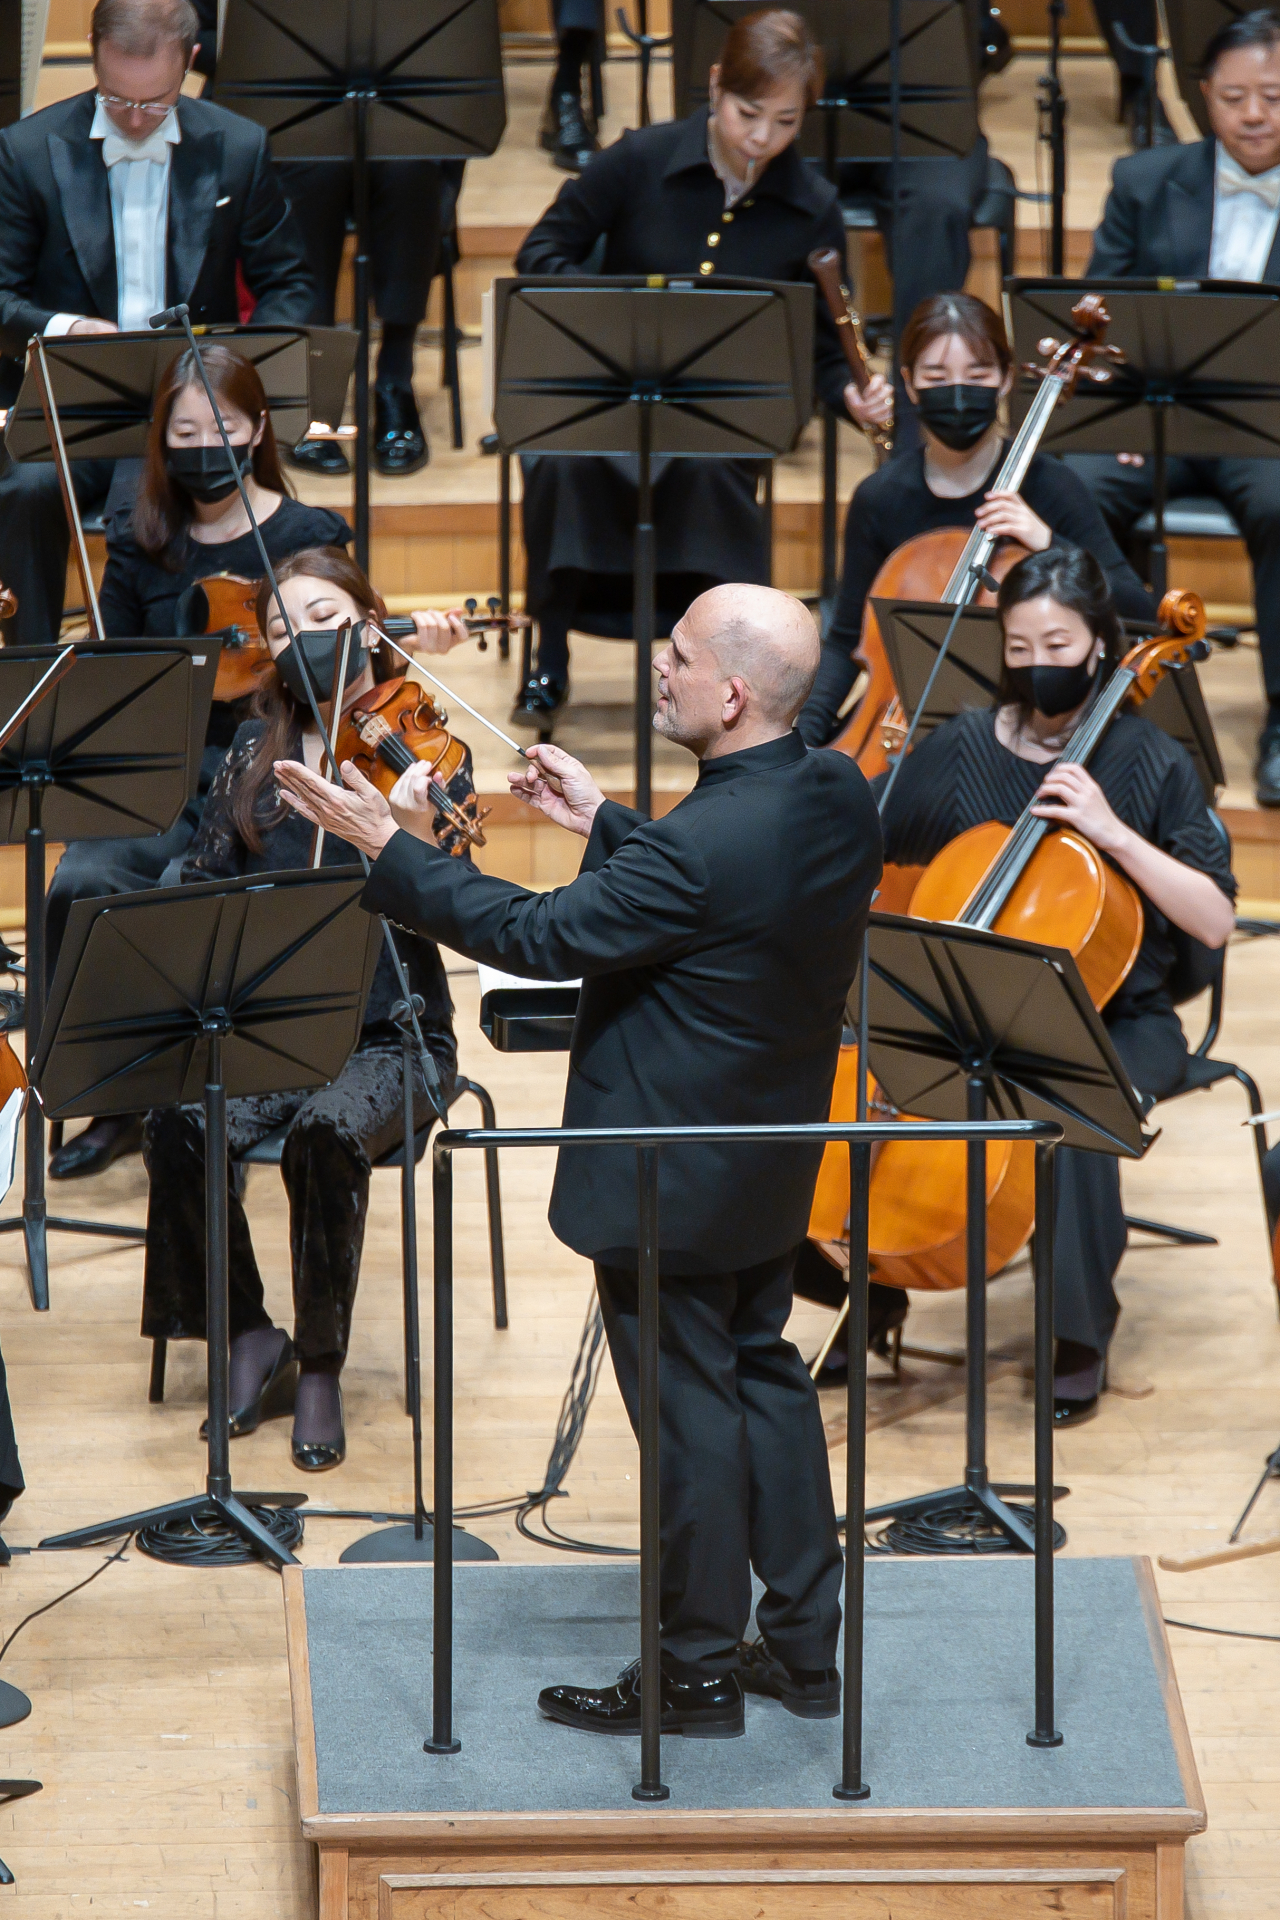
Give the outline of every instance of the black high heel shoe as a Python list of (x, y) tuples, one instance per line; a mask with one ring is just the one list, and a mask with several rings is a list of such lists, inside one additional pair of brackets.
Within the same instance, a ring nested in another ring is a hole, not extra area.
[(345, 1460), (346, 1452), (345, 1427), (341, 1389), (339, 1385), (339, 1435), (336, 1442), (300, 1442), (295, 1435), (291, 1443), (293, 1464), (302, 1471), (319, 1472), (336, 1468)]
[(1107, 1355), (1073, 1342), (1059, 1341), (1055, 1364), (1053, 1421), (1056, 1430), (1081, 1425), (1096, 1416), (1101, 1396), (1107, 1385)]
[[(228, 1425), (230, 1439), (252, 1434), (263, 1421), (285, 1416), (293, 1412), (298, 1378), (298, 1360), (292, 1340), (286, 1335), (279, 1353), (254, 1400), (248, 1405), (231, 1413)], [(207, 1440), (208, 1419), (201, 1424), (200, 1437)]]

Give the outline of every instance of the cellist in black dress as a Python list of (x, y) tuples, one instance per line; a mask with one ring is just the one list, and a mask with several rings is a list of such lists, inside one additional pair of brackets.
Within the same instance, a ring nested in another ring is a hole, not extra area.
[[(883, 821), (886, 860), (901, 866), (924, 866), (958, 835), (988, 820), (1012, 825), (1034, 797), (1038, 815), (1078, 831), (1129, 877), (1141, 896), (1145, 926), (1137, 960), (1101, 1014), (1114, 1045), (1145, 1104), (1171, 1093), (1183, 1080), (1188, 1047), (1168, 989), (1182, 935), (1213, 950), (1224, 946), (1233, 929), (1235, 885), (1223, 839), (1211, 821), (1197, 774), (1185, 748), (1140, 714), (1120, 711), (1085, 768), (1058, 759), (1124, 652), (1123, 632), (1097, 559), (1078, 548), (1055, 545), (1027, 557), (1007, 574), (997, 597), (1004, 637), (1004, 674), (996, 707), (963, 712), (931, 731), (900, 768)], [(1094, 1414), (1105, 1380), (1106, 1354), (1121, 1310), (1113, 1282), (1126, 1242), (1118, 1160), (1106, 1154), (1058, 1150), (1055, 1231), (1055, 1422), (1074, 1425)], [(829, 1302), (830, 1281), (810, 1247), (797, 1268), (797, 1291)], [(907, 1301), (900, 1289), (873, 1286), (873, 1326), (901, 1324)]]

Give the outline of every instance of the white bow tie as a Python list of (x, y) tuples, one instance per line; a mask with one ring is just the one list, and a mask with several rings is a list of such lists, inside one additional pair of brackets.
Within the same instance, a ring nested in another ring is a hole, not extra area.
[(1224, 198), (1239, 194), (1252, 194), (1261, 200), (1273, 211), (1280, 207), (1280, 166), (1259, 175), (1250, 175), (1228, 154), (1223, 153), (1218, 170), (1217, 191)]
[(136, 143), (128, 140), (115, 131), (107, 131), (102, 140), (103, 162), (108, 169), (122, 161), (148, 161), (164, 165), (169, 155), (171, 143), (165, 137), (165, 122), (142, 142)]

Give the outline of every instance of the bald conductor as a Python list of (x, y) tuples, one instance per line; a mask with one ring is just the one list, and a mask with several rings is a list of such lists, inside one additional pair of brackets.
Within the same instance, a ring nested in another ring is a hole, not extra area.
[[(430, 844), (431, 809), (417, 771), (405, 775), (390, 802), (345, 766), (351, 792), (327, 788), (296, 762), (276, 770), (292, 804), (374, 858), (364, 904), (479, 961), (534, 980), (583, 978), (563, 1117), (566, 1127), (817, 1122), (827, 1119), (845, 1006), (882, 857), (877, 815), (862, 774), (845, 755), (808, 749), (792, 727), (818, 669), (819, 635), (802, 604), (770, 588), (724, 585), (696, 599), (657, 658), (656, 731), (698, 757), (696, 787), (655, 822), (605, 798), (584, 767), (553, 746), (529, 748), (529, 769), (511, 776), (513, 792), (587, 842), (577, 879), (541, 895), (486, 875)], [(795, 1254), (805, 1236), (820, 1149), (713, 1145), (665, 1148), (660, 1158), (662, 1647), (664, 1730), (715, 1739), (744, 1732), (743, 1690), (766, 1695), (801, 1717), (828, 1717), (840, 1708), (836, 1655), (842, 1563), (818, 1402), (799, 1354), (785, 1338)], [(560, 1151), (549, 1216), (557, 1237), (593, 1262), (615, 1371), (634, 1427), (638, 1409), (637, 1209), (634, 1149)], [(614, 1684), (550, 1686), (538, 1698), (544, 1715), (586, 1731), (638, 1732), (638, 1675), (628, 1667)], [(766, 1588), (757, 1610), (758, 1642), (746, 1647), (753, 1567)]]

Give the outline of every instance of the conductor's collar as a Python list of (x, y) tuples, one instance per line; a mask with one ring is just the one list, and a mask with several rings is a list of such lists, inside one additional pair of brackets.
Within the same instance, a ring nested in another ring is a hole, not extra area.
[(700, 762), (697, 787), (731, 779), (739, 775), (762, 773), (793, 764), (805, 757), (807, 750), (802, 737), (794, 730), (778, 738), (756, 746)]
[[(801, 157), (794, 141), (772, 160), (750, 191), (750, 197), (766, 195), (789, 202), (805, 212), (823, 211), (825, 182)], [(717, 179), (708, 154), (707, 141), (708, 107), (704, 106), (678, 123), (678, 133), (669, 159), (664, 169), (664, 178), (671, 178), (682, 173), (703, 169), (713, 180)]]

